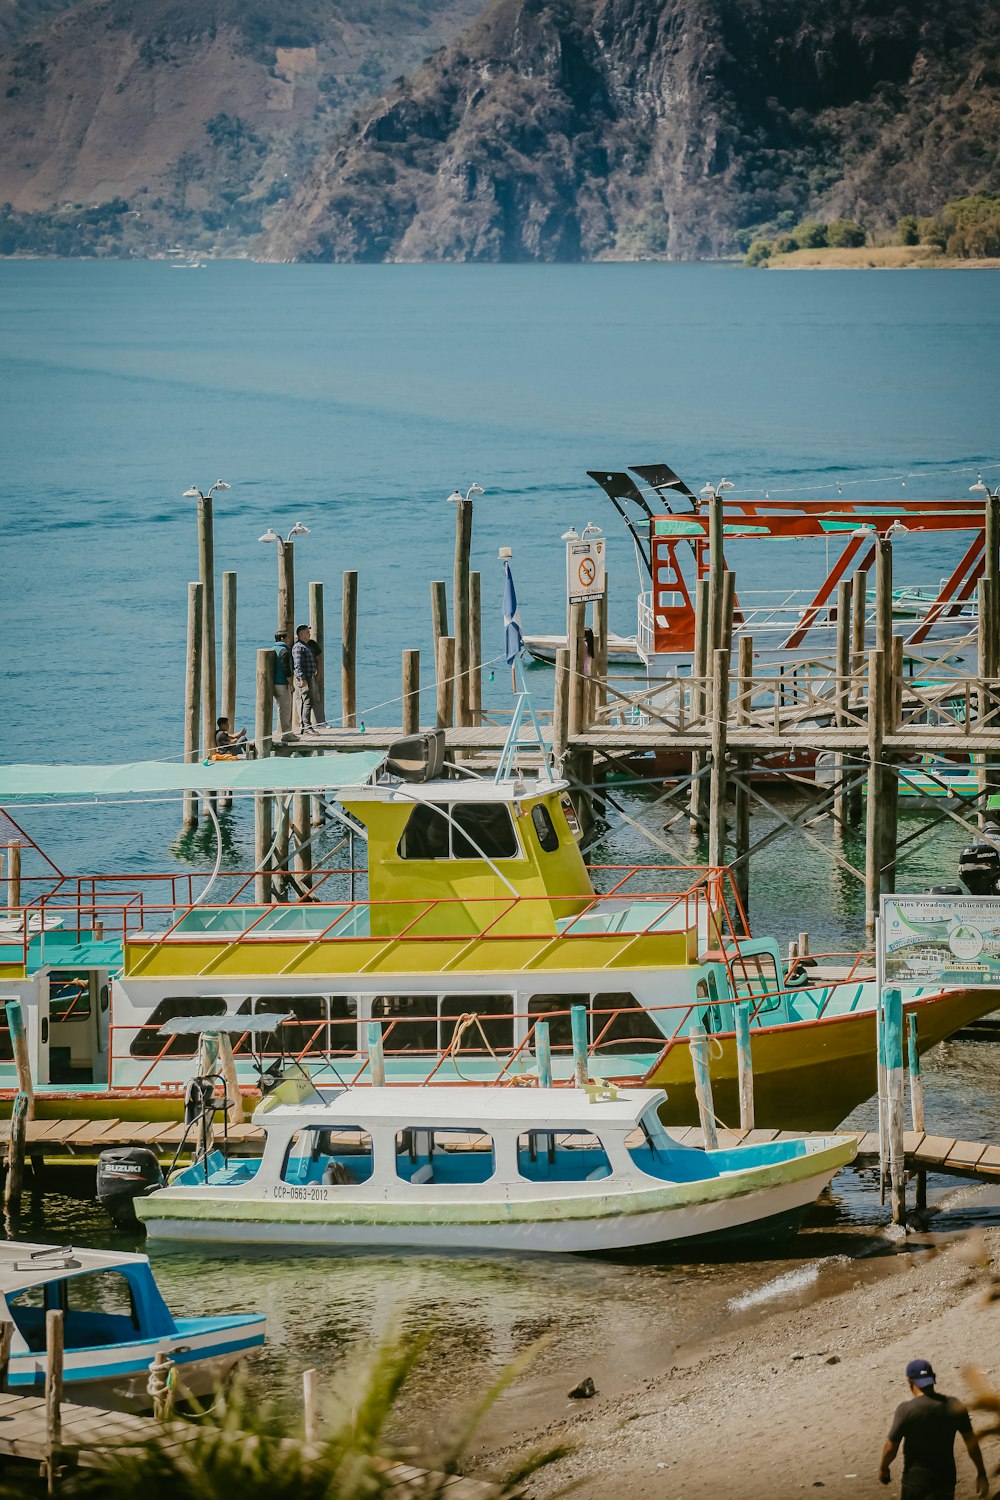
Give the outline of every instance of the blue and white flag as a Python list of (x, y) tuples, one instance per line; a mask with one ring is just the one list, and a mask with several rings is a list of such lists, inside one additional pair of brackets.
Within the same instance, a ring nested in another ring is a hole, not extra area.
[(505, 643), (505, 656), (508, 665), (512, 666), (519, 657), (523, 649), (523, 641), (514, 582), (509, 562), (504, 559), (504, 585), (503, 608)]

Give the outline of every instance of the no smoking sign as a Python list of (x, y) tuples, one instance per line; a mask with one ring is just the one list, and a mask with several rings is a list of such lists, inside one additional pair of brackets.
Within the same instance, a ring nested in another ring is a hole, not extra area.
[(605, 590), (605, 538), (567, 543), (567, 592), (570, 603), (586, 602), (603, 597)]

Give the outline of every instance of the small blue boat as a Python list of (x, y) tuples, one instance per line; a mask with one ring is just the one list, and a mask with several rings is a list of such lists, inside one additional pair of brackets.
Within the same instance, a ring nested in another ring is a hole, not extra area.
[(7, 1388), (16, 1393), (41, 1393), (47, 1368), (45, 1325), (47, 1310), (61, 1310), (64, 1315), (64, 1388), (69, 1399), (113, 1409), (148, 1410), (152, 1403), (147, 1389), (150, 1367), (158, 1354), (165, 1354), (174, 1364), (174, 1400), (210, 1395), (238, 1362), (265, 1343), (266, 1317), (262, 1314), (175, 1318), (162, 1298), (147, 1256), (26, 1243), (0, 1243), (0, 1318), (14, 1324)]

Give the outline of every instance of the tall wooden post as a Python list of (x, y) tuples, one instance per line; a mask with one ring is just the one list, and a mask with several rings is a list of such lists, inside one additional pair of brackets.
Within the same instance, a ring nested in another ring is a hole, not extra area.
[[(710, 628), (709, 583), (708, 578), (699, 578), (696, 583), (695, 600), (695, 636), (693, 660), (694, 677), (699, 680), (691, 691), (692, 718), (702, 733), (705, 726), (697, 722), (703, 720), (707, 702), (705, 680), (708, 674)], [(706, 764), (704, 752), (697, 751), (692, 754), (691, 767), (692, 781), (690, 803), (690, 828), (694, 835), (704, 830), (708, 822), (709, 787), (704, 775), (700, 774)]]
[(202, 588), (202, 663), (201, 680), (202, 754), (205, 759), (213, 752), (217, 712), (217, 682), (214, 559), (214, 521), (211, 495), (198, 499), (198, 527), (199, 571)]
[(303, 893), (311, 888), (312, 855), (310, 843), (311, 835), (310, 794), (301, 792), (293, 794), (291, 820), (295, 848), (294, 857), (294, 868), (298, 884)]
[(689, 1038), (689, 1046), (693, 1068), (696, 1098), (705, 1149), (713, 1151), (719, 1149), (709, 1059), (709, 1036), (703, 1031), (692, 1032)]
[(470, 659), (469, 675), (470, 685), (470, 722), (474, 725), (480, 725), (482, 721), (483, 695), (482, 660), (482, 620), (481, 575), (477, 570), (469, 574), (469, 613)]
[(35, 1119), (35, 1103), (34, 1084), (31, 1071), (29, 1051), (21, 1004), (20, 1000), (8, 1000), (6, 1004), (6, 1016), (15, 1065), (19, 1092), (23, 1094), (26, 1102), (25, 1117), (28, 1122)]
[(402, 725), (404, 734), (410, 735), (418, 733), (420, 722), (420, 654), (418, 650), (405, 650), (402, 654)]
[[(922, 1135), (925, 1130), (924, 1101), (919, 1050), (918, 1023), (916, 1015), (911, 1012), (906, 1015), (907, 1029), (907, 1054), (912, 1130)], [(926, 1172), (918, 1170), (915, 1175), (915, 1205), (918, 1210), (926, 1209)]]
[(442, 580), (435, 580), (430, 583), (433, 643), (435, 661), (437, 657), (437, 643), (441, 637), (448, 635), (448, 615), (446, 582)]
[(754, 1093), (750, 1014), (751, 1000), (736, 1004), (734, 1008), (739, 1102), (740, 1112), (740, 1129), (745, 1132), (753, 1131), (755, 1124)]
[[(257, 650), (255, 682), (255, 742), (257, 755), (260, 760), (271, 755), (273, 740), (273, 697), (275, 654), (273, 648), (261, 648)], [(255, 899), (258, 904), (268, 904), (272, 898), (271, 874), (263, 868), (273, 841), (272, 797), (262, 792), (255, 795), (255, 841), (254, 864), (255, 872)]]
[(904, 1138), (905, 1120), (904, 1116), (905, 1098), (903, 1011), (901, 992), (896, 988), (886, 988), (882, 993), (883, 1047), (882, 1063), (886, 1074), (886, 1101), (888, 1113), (887, 1125), (892, 1214), (893, 1223), (906, 1224)]
[(723, 499), (721, 494), (713, 492), (709, 505), (709, 625), (708, 648), (709, 654), (723, 644), (724, 630), (724, 582)]
[[(203, 585), (197, 582), (190, 582), (188, 587), (187, 641), (186, 650), (184, 739), (184, 759), (186, 764), (195, 764), (200, 758), (200, 724), (202, 657), (202, 611)], [(194, 792), (185, 791), (183, 795), (183, 824), (187, 827), (196, 826), (198, 819), (198, 803)]]
[(13, 913), (22, 907), (22, 892), (21, 881), (22, 861), (21, 844), (16, 840), (12, 840), (7, 847), (8, 859), (7, 871), (8, 875), (8, 905)]
[(608, 576), (606, 571), (604, 592), (596, 602), (595, 609), (595, 646), (593, 710), (606, 706), (608, 699), (608, 695), (606, 682), (609, 669), (609, 611)]
[(558, 649), (556, 653), (554, 697), (552, 750), (557, 773), (561, 771), (566, 758), (569, 733), (569, 715), (571, 691), (570, 666), (570, 652), (566, 649)]
[(882, 773), (885, 698), (884, 691), (885, 660), (881, 651), (874, 649), (869, 654), (868, 729), (868, 777), (866, 817), (866, 864), (865, 868), (866, 920), (869, 933), (873, 935), (882, 885), (882, 836), (880, 821), (884, 814), (885, 779)]
[(312, 687), (312, 699), (315, 719), (317, 723), (322, 725), (326, 723), (325, 701), (325, 629), (324, 606), (324, 587), (323, 582), (311, 581), (308, 586), (310, 636), (320, 648), (317, 657), (317, 670)]
[[(852, 586), (850, 580), (841, 580), (838, 585), (836, 636), (836, 658), (835, 721), (838, 728), (846, 728), (851, 672), (851, 619)], [(849, 775), (850, 762), (839, 750), (834, 757), (835, 794), (834, 813), (838, 832), (842, 834), (849, 817), (849, 801), (844, 779)]]
[(277, 619), (279, 628), (287, 632), (287, 639), (290, 645), (295, 642), (295, 593), (294, 570), (294, 542), (279, 539), (277, 544), (278, 550)]
[(585, 713), (587, 681), (584, 675), (585, 649), (584, 631), (586, 616), (586, 605), (583, 601), (570, 604), (569, 615), (570, 694), (569, 734), (571, 738), (583, 732), (585, 728)]
[(471, 554), (473, 503), (470, 499), (460, 499), (456, 505), (456, 537), (453, 586), (455, 658), (455, 721), (458, 727), (468, 726), (471, 721), (470, 694), (470, 652), (469, 581)]
[(45, 1345), (46, 1363), (45, 1376), (46, 1454), (45, 1467), (48, 1495), (55, 1494), (62, 1443), (62, 1427), (61, 1412), (64, 1378), (64, 1316), (63, 1311), (49, 1308), (45, 1315)]
[[(867, 569), (857, 569), (852, 580), (851, 669), (852, 680), (851, 700), (859, 704), (864, 699), (866, 663), (865, 650), (868, 580)], [(862, 821), (864, 804), (862, 780), (859, 776), (856, 787), (848, 794), (847, 812), (851, 825), (858, 825)]]
[(722, 638), (719, 643), (731, 652), (733, 644), (735, 613), (735, 592), (736, 574), (731, 570), (726, 570), (723, 574), (723, 601)]
[(345, 728), (355, 728), (357, 723), (357, 702), (356, 663), (358, 608), (358, 575), (356, 571), (345, 571), (343, 575), (341, 673), (342, 722)]
[(3, 1205), (5, 1214), (17, 1213), (19, 1209), (25, 1156), (28, 1112), (28, 1098), (20, 1089), (15, 1096), (12, 1106), (6, 1158)]
[(222, 576), (222, 669), (221, 712), (229, 719), (231, 730), (236, 728), (237, 696), (237, 573), (232, 571), (225, 571)]
[(437, 659), (435, 664), (436, 688), (437, 727), (447, 729), (453, 725), (455, 698), (455, 637), (443, 636), (438, 641)]
[(892, 543), (886, 538), (879, 538), (876, 543), (876, 648), (882, 652), (884, 662), (888, 663), (892, 630)]
[[(750, 876), (749, 850), (750, 846), (750, 804), (749, 781), (752, 765), (752, 754), (741, 752), (736, 755), (736, 780), (734, 786), (734, 825), (733, 829), (734, 857), (733, 879), (745, 910), (749, 912)], [(737, 728), (749, 726), (752, 691), (753, 651), (753, 637), (744, 634), (740, 636), (738, 646)]]
[(727, 783), (727, 739), (729, 696), (729, 650), (722, 645), (713, 652), (712, 720), (711, 727), (712, 758), (710, 788), (709, 833), (709, 865), (720, 866), (726, 864), (726, 829), (725, 806)]

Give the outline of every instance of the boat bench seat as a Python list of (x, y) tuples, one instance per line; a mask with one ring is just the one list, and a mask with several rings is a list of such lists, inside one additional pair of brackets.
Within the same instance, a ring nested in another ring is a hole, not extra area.
[(434, 1181), (433, 1169), (430, 1163), (426, 1163), (415, 1171), (410, 1178), (410, 1182), (414, 1184), (424, 1184)]

